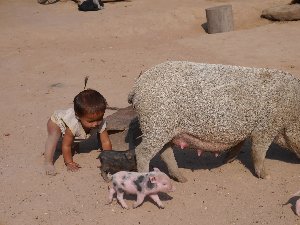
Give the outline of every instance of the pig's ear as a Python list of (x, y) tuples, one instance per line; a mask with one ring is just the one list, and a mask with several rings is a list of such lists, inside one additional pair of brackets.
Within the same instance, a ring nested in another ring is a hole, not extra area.
[(156, 176), (150, 176), (149, 179), (151, 183), (156, 183)]
[(161, 171), (157, 168), (154, 168), (155, 173), (156, 172), (160, 172)]

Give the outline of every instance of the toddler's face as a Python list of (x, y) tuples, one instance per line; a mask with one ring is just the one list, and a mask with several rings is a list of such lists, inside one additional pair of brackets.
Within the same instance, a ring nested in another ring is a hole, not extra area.
[(103, 119), (104, 113), (106, 112), (98, 112), (94, 113), (91, 113), (83, 115), (85, 116), (79, 117), (79, 119), (80, 121), (84, 129), (89, 129), (95, 128), (100, 125)]

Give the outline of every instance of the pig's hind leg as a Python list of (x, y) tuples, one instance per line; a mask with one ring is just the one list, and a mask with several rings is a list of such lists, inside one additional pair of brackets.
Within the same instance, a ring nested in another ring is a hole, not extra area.
[(137, 197), (137, 199), (133, 206), (133, 208), (135, 208), (142, 204), (144, 200), (144, 196), (145, 197), (143, 194), (139, 194), (138, 192)]

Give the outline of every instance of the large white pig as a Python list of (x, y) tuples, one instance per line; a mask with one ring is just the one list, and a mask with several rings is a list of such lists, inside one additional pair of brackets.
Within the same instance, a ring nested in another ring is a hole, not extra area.
[(300, 156), (300, 81), (289, 73), (277, 70), (260, 68), (251, 68), (236, 66), (207, 64), (177, 61), (172, 61), (157, 65), (143, 73), (136, 81), (132, 90), (129, 95), (128, 100), (137, 111), (143, 136), (142, 143), (136, 148), (136, 154), (138, 171), (148, 171), (150, 161), (157, 153), (161, 152), (161, 157), (166, 163), (171, 176), (182, 182), (186, 181), (185, 177), (179, 172), (171, 146), (174, 143), (183, 147), (190, 145), (200, 151), (207, 151), (220, 152), (236, 146), (240, 147), (246, 137), (252, 140), (252, 155), (255, 171), (258, 177), (265, 178), (270, 177), (264, 167), (264, 162), (267, 150), (273, 141), (282, 146), (291, 150)]

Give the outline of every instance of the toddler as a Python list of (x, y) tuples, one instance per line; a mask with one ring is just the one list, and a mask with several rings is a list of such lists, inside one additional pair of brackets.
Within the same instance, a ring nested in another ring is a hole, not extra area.
[(53, 159), (57, 144), (61, 136), (62, 138), (62, 152), (65, 164), (68, 171), (76, 171), (81, 167), (77, 163), (73, 161), (72, 153), (72, 149), (75, 139), (87, 139), (90, 135), (92, 129), (98, 129), (98, 133), (101, 144), (102, 150), (110, 150), (113, 148), (106, 129), (106, 122), (103, 118), (107, 105), (105, 98), (98, 92), (90, 88), (79, 93), (74, 99), (74, 108), (70, 108), (66, 110), (56, 110), (47, 123), (48, 137), (46, 142), (44, 155), (45, 159), (44, 166), (47, 175), (55, 175), (56, 173), (53, 163)]

